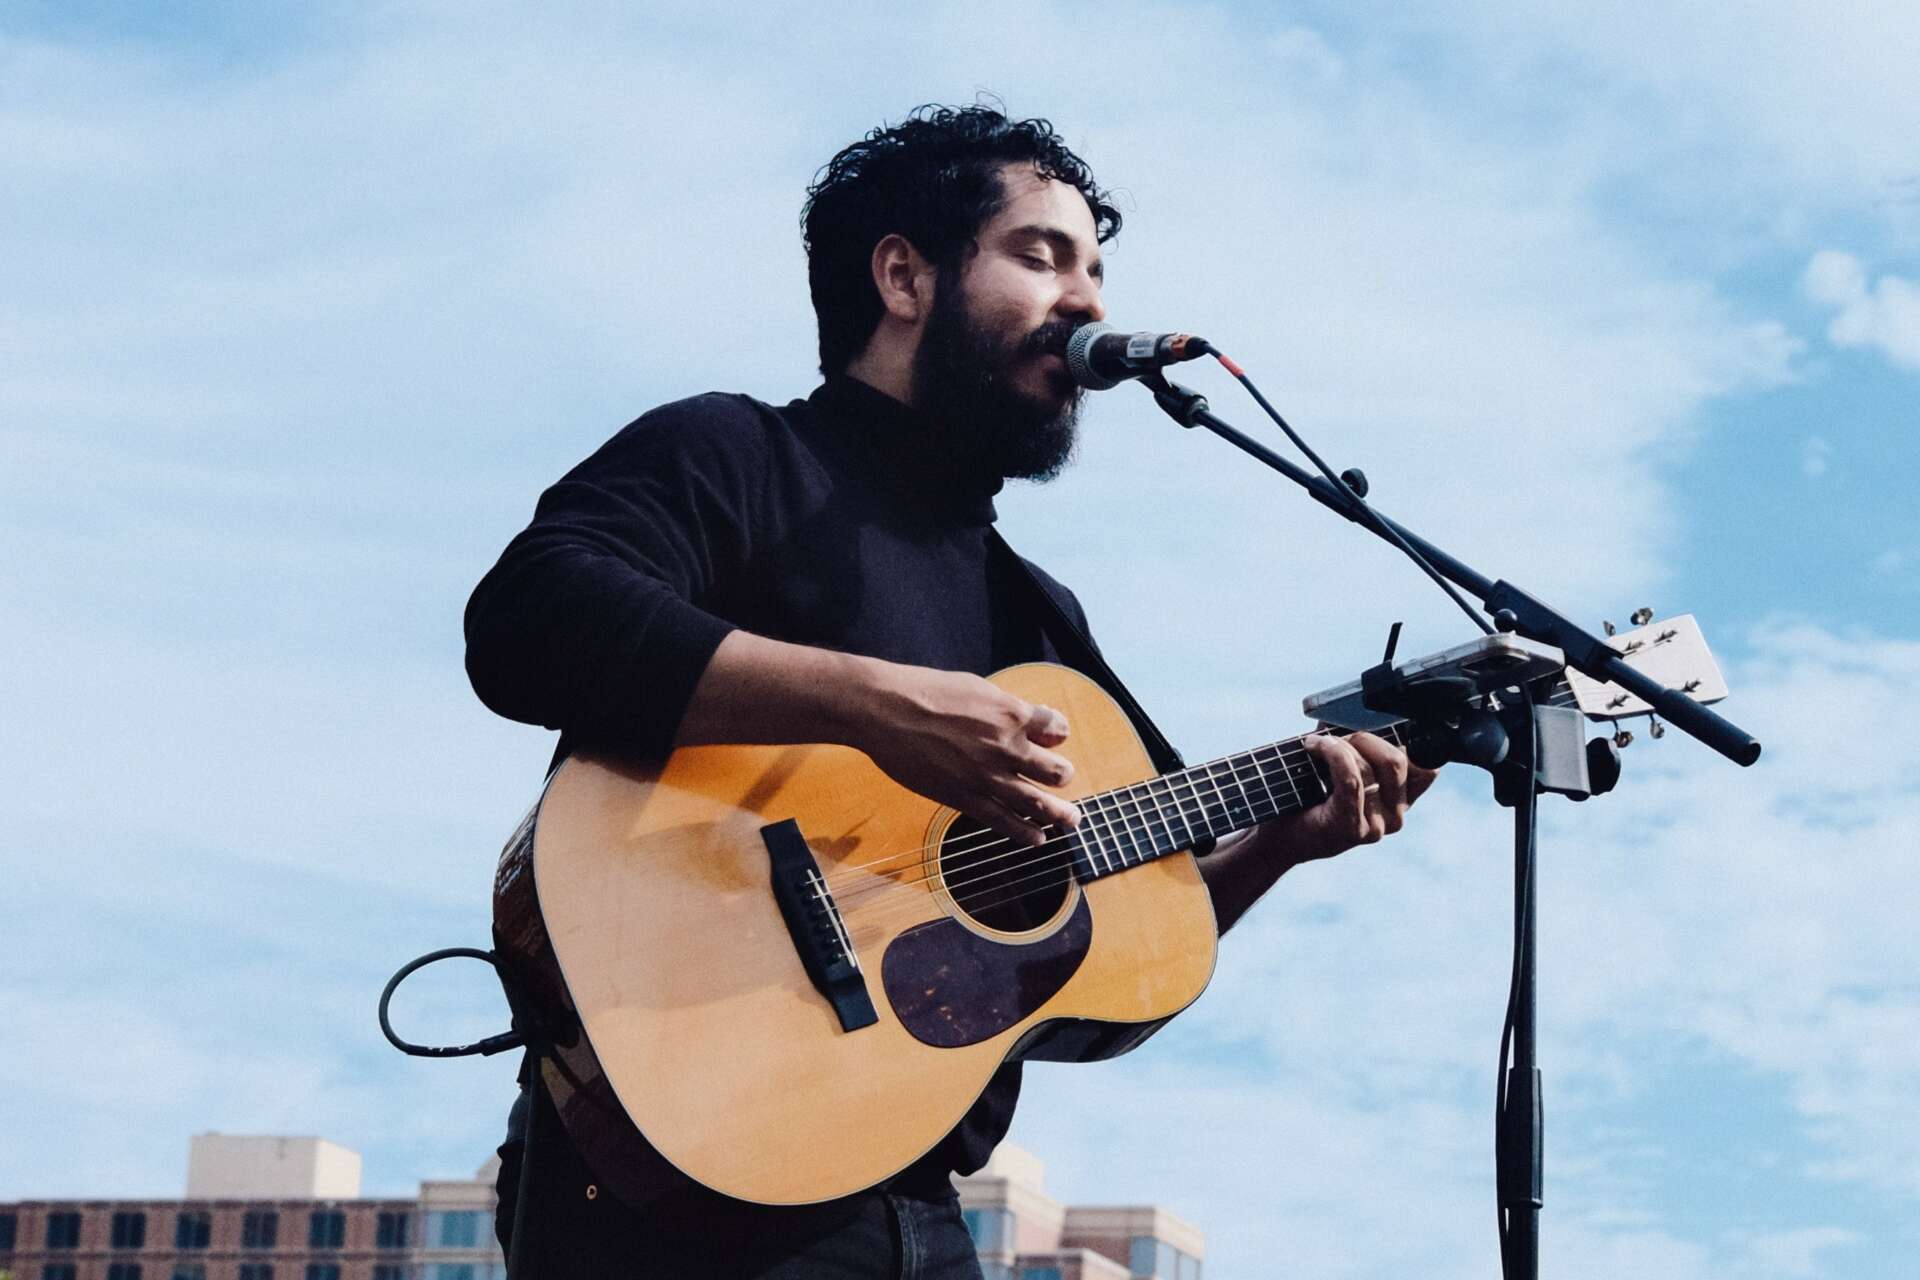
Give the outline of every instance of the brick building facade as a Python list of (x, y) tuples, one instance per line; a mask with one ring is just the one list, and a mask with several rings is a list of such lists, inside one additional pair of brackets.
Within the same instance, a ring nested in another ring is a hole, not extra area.
[[(175, 1200), (33, 1200), (0, 1204), (0, 1280), (502, 1280), (505, 1268), (493, 1235), (493, 1161), (471, 1180), (425, 1181), (414, 1198), (359, 1198), (359, 1156), (320, 1139), (202, 1135), (194, 1138), (187, 1197)], [(238, 1195), (251, 1178), (270, 1193), (253, 1196)], [(195, 1194), (210, 1187), (225, 1193), (218, 1196)]]

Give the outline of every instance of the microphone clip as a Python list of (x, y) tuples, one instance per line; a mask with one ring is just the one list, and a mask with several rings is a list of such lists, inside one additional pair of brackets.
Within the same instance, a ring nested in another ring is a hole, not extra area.
[(1198, 425), (1202, 416), (1209, 411), (1209, 403), (1203, 395), (1184, 386), (1170, 381), (1158, 369), (1141, 375), (1138, 380), (1152, 392), (1156, 401), (1165, 412), (1183, 427), (1191, 429)]

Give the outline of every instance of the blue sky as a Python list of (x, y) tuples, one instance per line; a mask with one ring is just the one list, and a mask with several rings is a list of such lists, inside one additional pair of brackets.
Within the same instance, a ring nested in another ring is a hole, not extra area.
[[(1648, 605), (1699, 614), (1767, 757), (1745, 772), (1676, 737), (1635, 745), (1612, 798), (1546, 814), (1541, 1010), (1550, 1125), (1545, 1250), (1553, 1274), (1772, 1277), (1902, 1275), (1920, 1190), (1920, 990), (1908, 899), (1920, 829), (1908, 738), (1920, 665), (1920, 529), (1911, 504), (1920, 399), (1919, 17), (1888, 6), (1573, 6), (1464, 1), (1424, 17), (1372, 5), (843, 5), (834, 32), (814, 31), (811, 8), (446, 5), (0, 5), (0, 655), (11, 673), (0, 777), (14, 873), (0, 999), (19, 1040), (0, 1085), (24, 1110), (0, 1156), (0, 1196), (178, 1194), (191, 1132), (317, 1132), (364, 1151), (370, 1191), (473, 1169), (497, 1138), (511, 1064), (403, 1061), (377, 1038), (372, 999), (395, 965), (432, 946), (485, 942), (491, 859), (534, 791), (550, 742), (479, 708), (460, 672), (460, 606), (543, 485), (648, 405), (717, 386), (782, 400), (812, 385), (812, 333), (795, 219), (806, 179), (838, 145), (916, 103), (997, 91), (1017, 114), (1048, 114), (1129, 204), (1107, 291), (1117, 324), (1200, 330), (1237, 357), (1332, 461), (1367, 468), (1382, 508), (1593, 623)], [(1502, 815), (1465, 776), (1446, 780), (1396, 841), (1290, 875), (1227, 944), (1213, 991), (1150, 1047), (1115, 1064), (1034, 1069), (1015, 1132), (1070, 1200), (1168, 1203), (1207, 1230), (1212, 1276), (1484, 1276), (1493, 1270), (1489, 1096), (1507, 956)], [(1454, 643), (1462, 625), (1409, 568), (1123, 388), (1091, 403), (1081, 461), (1055, 485), (1007, 494), (1002, 529), (1080, 592), (1106, 650), (1190, 756), (1233, 750), (1296, 730), (1300, 695), (1352, 677), (1403, 617), (1410, 649)], [(498, 1004), (479, 968), (428, 978), (399, 1013), (424, 1038), (492, 1031)], [(1251, 427), (1257, 414), (1218, 374), (1196, 374), (1221, 412)]]

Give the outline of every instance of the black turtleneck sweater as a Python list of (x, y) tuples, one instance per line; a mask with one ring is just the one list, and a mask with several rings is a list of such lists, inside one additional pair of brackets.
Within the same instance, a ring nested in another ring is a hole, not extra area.
[[(777, 408), (740, 395), (711, 394), (666, 405), (638, 419), (541, 495), (532, 524), (514, 539), (474, 592), (466, 613), (467, 669), (480, 699), (502, 716), (561, 730), (560, 752), (586, 746), (657, 760), (666, 755), (694, 687), (720, 641), (736, 626), (775, 639), (947, 670), (986, 674), (1021, 662), (1058, 659), (1017, 568), (987, 553), (999, 478), (966, 475), (942, 426), (857, 380), (835, 377), (809, 397)], [(956, 1131), (904, 1178), (923, 1187), (978, 1168), (1008, 1129), (1020, 1081), (1019, 1066), (1005, 1067)], [(1036, 577), (1084, 630), (1084, 614), (1067, 589), (1037, 571)]]

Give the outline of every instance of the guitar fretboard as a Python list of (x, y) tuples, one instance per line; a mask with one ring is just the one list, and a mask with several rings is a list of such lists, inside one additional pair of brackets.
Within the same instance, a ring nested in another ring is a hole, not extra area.
[[(1327, 785), (1314, 755), (1295, 737), (1078, 800), (1083, 820), (1074, 833), (1072, 856), (1074, 877), (1084, 882), (1133, 867), (1177, 851), (1189, 849), (1204, 838), (1216, 838), (1313, 806), (1328, 797)], [(1373, 732), (1404, 748), (1406, 737), (1399, 725)]]

